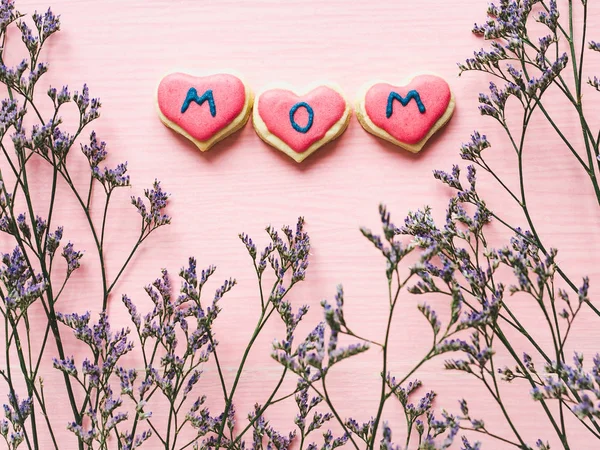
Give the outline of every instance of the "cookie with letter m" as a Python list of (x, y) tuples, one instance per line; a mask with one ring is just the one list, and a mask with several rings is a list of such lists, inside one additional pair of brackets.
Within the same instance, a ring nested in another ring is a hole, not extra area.
[(447, 82), (439, 76), (429, 74), (417, 75), (405, 85), (399, 86), (380, 81), (371, 83), (364, 88), (358, 97), (356, 108), (356, 115), (363, 128), (369, 132), (409, 151), (415, 153), (419, 152), (430, 138), (451, 119), (455, 106), (454, 96)]
[(194, 142), (201, 151), (207, 151), (215, 144), (243, 127), (249, 118), (251, 113), (253, 101), (253, 94), (249, 87), (237, 76), (227, 73), (216, 74), (200, 77), (178, 72), (167, 75), (160, 81), (157, 91), (157, 106), (160, 119), (167, 126)]

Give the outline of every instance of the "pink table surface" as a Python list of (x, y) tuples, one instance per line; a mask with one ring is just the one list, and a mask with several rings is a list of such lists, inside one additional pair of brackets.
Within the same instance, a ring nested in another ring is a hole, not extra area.
[[(111, 163), (128, 160), (133, 187), (118, 192), (109, 216), (107, 259), (111, 277), (136, 237), (137, 217), (127, 197), (139, 194), (158, 177), (171, 196), (168, 212), (174, 217), (172, 225), (159, 231), (141, 250), (113, 294), (108, 311), (115, 326), (126, 326), (129, 319), (119, 299), (126, 292), (143, 308), (149, 306), (142, 288), (167, 267), (174, 276), (190, 255), (198, 257), (199, 266), (218, 265), (218, 281), (232, 275), (239, 283), (225, 299), (217, 330), (227, 382), (231, 383), (243, 348), (252, 331), (259, 303), (252, 265), (236, 234), (245, 230), (260, 243), (266, 243), (265, 225), (293, 224), (299, 215), (304, 216), (313, 247), (307, 279), (293, 294), (293, 305), (310, 304), (312, 309), (298, 335), (302, 335), (321, 319), (320, 300), (333, 298), (337, 283), (345, 286), (348, 319), (357, 333), (378, 339), (383, 333), (387, 304), (384, 261), (358, 231), (360, 225), (378, 228), (377, 205), (384, 201), (399, 223), (407, 212), (431, 204), (438, 219), (444, 217), (449, 191), (431, 177), (433, 168), (449, 169), (459, 159), (457, 150), (475, 128), (486, 132), (493, 146), (487, 157), (512, 186), (516, 185), (514, 157), (496, 123), (478, 115), (476, 94), (486, 88), (488, 77), (471, 73), (459, 78), (456, 64), (484, 44), (469, 33), (473, 23), (484, 19), (487, 2), (475, 0), (403, 2), (322, 0), (288, 1), (82, 1), (54, 0), (51, 6), (61, 17), (63, 30), (49, 42), (46, 54), (52, 68), (40, 86), (69, 84), (73, 90), (85, 81), (103, 102), (102, 117), (95, 126), (100, 138), (108, 142)], [(432, 71), (448, 79), (458, 104), (452, 121), (419, 155), (412, 155), (364, 132), (354, 117), (345, 134), (300, 165), (261, 142), (250, 125), (205, 154), (160, 123), (153, 101), (159, 78), (178, 67), (193, 73), (231, 69), (244, 75), (254, 91), (280, 81), (301, 87), (322, 79), (337, 82), (351, 99), (368, 79), (400, 80), (417, 71)], [(529, 139), (526, 176), (531, 207), (544, 237), (560, 249), (560, 261), (571, 273), (591, 276), (593, 297), (600, 274), (598, 261), (600, 213), (591, 187), (567, 150), (540, 116)], [(64, 222), (66, 238), (87, 250), (83, 268), (74, 275), (58, 309), (67, 312), (99, 309), (98, 265), (88, 230), (76, 204), (63, 185), (56, 223)], [(343, 415), (365, 420), (374, 414), (378, 397), (380, 352), (375, 349), (335, 368), (329, 377), (337, 379), (331, 393)], [(439, 392), (435, 407), (458, 411), (458, 398), (469, 398), (472, 412), (501, 433), (508, 433), (498, 408), (489, 401), (480, 385), (462, 374), (444, 371), (442, 358), (418, 371), (427, 388)], [(272, 321), (253, 349), (235, 404), (241, 421), (255, 402), (263, 402), (281, 371), (270, 355), (272, 339), (282, 336), (282, 324)], [(424, 299), (405, 294), (393, 329), (392, 372), (402, 374), (418, 361), (429, 343), (428, 327), (415, 306)], [(502, 387), (510, 413), (518, 419), (529, 442), (551, 435), (537, 405), (529, 400), (528, 389), (518, 383)], [(66, 449), (75, 448), (73, 438), (63, 425), (70, 417), (60, 378), (48, 363), (44, 382), (55, 413), (53, 420)], [(572, 338), (572, 348), (594, 355), (600, 334), (597, 321), (583, 317)], [(482, 176), (480, 186), (491, 208), (506, 208), (507, 217), (519, 222), (520, 214), (493, 182)], [(549, 106), (577, 143), (576, 118), (560, 97)], [(294, 402), (277, 406), (267, 416), (282, 431), (293, 428)], [(538, 333), (538, 309), (525, 300), (516, 308), (534, 335), (547, 344), (549, 337)], [(206, 366), (206, 379), (199, 385), (217, 411), (221, 394), (212, 365)], [(404, 440), (404, 420), (400, 407), (390, 404), (383, 416), (394, 426), (398, 443)], [(46, 2), (19, 0), (22, 11), (45, 10)], [(598, 31), (600, 9), (590, 1), (591, 30)], [(42, 164), (34, 182), (42, 191), (50, 178)], [(589, 54), (587, 71), (600, 74), (600, 57)], [(591, 112), (599, 106), (590, 87), (584, 92)], [(67, 339), (67, 352), (83, 357), (75, 340)], [(599, 446), (580, 437), (576, 449), (593, 449)], [(491, 234), (500, 244), (507, 235), (493, 224)], [(81, 182), (87, 178), (84, 159), (73, 158), (81, 168)], [(445, 300), (430, 298), (430, 302), (443, 311)], [(42, 310), (37, 310), (39, 324), (44, 324)], [(8, 44), (19, 45), (17, 33)], [(485, 448), (508, 448), (495, 443)], [(2, 239), (2, 251), (7, 251), (7, 241)], [(575, 423), (573, 436), (582, 430)], [(141, 367), (140, 358), (130, 362)]]

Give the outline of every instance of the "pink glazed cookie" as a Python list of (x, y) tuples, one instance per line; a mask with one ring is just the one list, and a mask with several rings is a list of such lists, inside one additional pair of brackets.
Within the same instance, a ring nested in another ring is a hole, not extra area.
[(218, 142), (243, 127), (250, 115), (253, 101), (253, 96), (251, 90), (241, 79), (234, 75), (225, 73), (199, 77), (194, 76), (183, 73), (173, 73), (164, 77), (159, 84), (157, 92), (157, 101), (159, 117), (165, 125), (191, 140), (202, 151), (206, 151)]
[(455, 100), (448, 84), (445, 80), (435, 75), (424, 74), (416, 76), (404, 86), (397, 86), (384, 82), (377, 82), (369, 84), (359, 96), (356, 108), (357, 117), (364, 129), (373, 134), (414, 153), (419, 152), (431, 136), (435, 133), (449, 121), (455, 108)]
[(264, 91), (257, 97), (253, 113), (253, 125), (260, 138), (267, 143), (288, 155), (297, 162), (301, 162), (311, 154), (324, 145), (341, 135), (347, 127), (351, 114), (350, 106), (337, 86), (329, 84), (322, 84), (300, 96), (290, 89), (272, 89)]

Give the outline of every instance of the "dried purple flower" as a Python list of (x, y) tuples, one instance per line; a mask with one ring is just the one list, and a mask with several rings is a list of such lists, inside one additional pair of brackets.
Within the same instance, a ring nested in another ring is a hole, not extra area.
[(42, 15), (35, 11), (32, 17), (37, 29), (42, 43), (50, 36), (54, 33), (60, 30), (60, 16), (53, 13), (50, 8)]
[(159, 227), (170, 223), (171, 218), (162, 211), (166, 208), (169, 195), (163, 191), (158, 180), (155, 180), (152, 189), (147, 189), (143, 192), (150, 204), (149, 210), (143, 200), (139, 197), (131, 197), (131, 201), (142, 218), (145, 232), (148, 233)]
[(83, 256), (83, 252), (74, 250), (73, 244), (70, 242), (63, 247), (62, 255), (65, 259), (67, 263), (67, 277), (69, 277), (74, 271), (80, 267), (80, 260)]

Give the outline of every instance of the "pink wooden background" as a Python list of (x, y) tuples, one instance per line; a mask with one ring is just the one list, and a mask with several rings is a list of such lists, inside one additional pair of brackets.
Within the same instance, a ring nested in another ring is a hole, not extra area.
[[(95, 124), (99, 137), (108, 142), (111, 164), (127, 159), (134, 188), (118, 192), (110, 216), (108, 255), (109, 274), (124, 259), (137, 234), (137, 217), (128, 199), (158, 178), (172, 195), (168, 213), (174, 217), (172, 225), (157, 232), (135, 259), (111, 298), (110, 313), (115, 326), (127, 326), (128, 317), (119, 297), (127, 292), (143, 310), (149, 306), (142, 288), (166, 266), (174, 276), (190, 255), (198, 256), (199, 266), (218, 265), (217, 280), (235, 276), (240, 284), (222, 301), (223, 311), (218, 328), (219, 350), (230, 383), (257, 316), (259, 301), (251, 263), (236, 234), (245, 230), (260, 243), (266, 243), (265, 225), (293, 224), (299, 215), (304, 215), (313, 246), (307, 280), (292, 295), (294, 305), (311, 304), (311, 312), (299, 332), (302, 336), (321, 319), (320, 299), (333, 297), (337, 283), (345, 285), (348, 319), (357, 333), (379, 340), (382, 336), (387, 306), (384, 261), (358, 231), (360, 225), (378, 228), (377, 204), (386, 203), (399, 223), (408, 210), (430, 204), (440, 220), (444, 215), (449, 191), (433, 179), (430, 171), (459, 162), (458, 149), (475, 128), (486, 132), (493, 145), (487, 158), (515, 187), (515, 161), (505, 139), (493, 122), (477, 112), (477, 93), (484, 90), (489, 78), (473, 73), (458, 78), (456, 64), (484, 44), (469, 33), (473, 23), (485, 19), (486, 1), (474, 0), (404, 2), (331, 0), (277, 1), (260, 0), (192, 1), (84, 1), (52, 0), (53, 11), (61, 14), (63, 30), (50, 41), (46, 55), (52, 69), (39, 86), (68, 84), (73, 90), (87, 82), (93, 95), (103, 99), (102, 119)], [(154, 107), (155, 87), (163, 74), (180, 67), (200, 72), (231, 69), (243, 74), (254, 90), (279, 81), (301, 86), (323, 79), (338, 82), (351, 100), (362, 84), (374, 78), (396, 81), (418, 71), (433, 71), (447, 78), (456, 96), (457, 108), (452, 122), (418, 155), (412, 155), (365, 133), (354, 117), (344, 135), (299, 165), (261, 142), (250, 125), (205, 154), (160, 123)], [(549, 243), (560, 247), (560, 262), (576, 276), (591, 275), (593, 293), (597, 293), (600, 210), (582, 172), (547, 124), (538, 116), (528, 143), (526, 181), (533, 213)], [(89, 250), (59, 307), (62, 312), (97, 310), (99, 303), (98, 265), (86, 224), (65, 188), (55, 223), (64, 223), (66, 238)], [(332, 394), (342, 414), (364, 420), (375, 414), (379, 385), (379, 351), (375, 349), (335, 368), (329, 378), (338, 380)], [(443, 371), (441, 359), (425, 366), (418, 374), (428, 388), (440, 393), (435, 406), (457, 412), (459, 398), (469, 398), (473, 415), (484, 418), (489, 428), (504, 432), (499, 409), (487, 399), (481, 386), (462, 374)], [(241, 421), (255, 402), (264, 402), (281, 369), (269, 356), (272, 339), (282, 336), (283, 327), (274, 319), (255, 346), (235, 404)], [(430, 342), (428, 327), (415, 306), (425, 299), (405, 294), (394, 325), (392, 372), (401, 375), (418, 361)], [(503, 386), (508, 407), (532, 444), (539, 437), (552, 436), (523, 385)], [(66, 449), (75, 448), (72, 436), (62, 425), (70, 418), (59, 375), (49, 367), (44, 374), (46, 389), (57, 409), (54, 421)], [(571, 342), (591, 359), (600, 336), (597, 320), (582, 318)], [(505, 208), (507, 217), (519, 221), (519, 213), (492, 181), (482, 177), (479, 183), (491, 209)], [(578, 144), (576, 118), (559, 97), (548, 106)], [(282, 431), (293, 428), (294, 402), (272, 409), (267, 417)], [(514, 298), (524, 322), (531, 325), (531, 333), (548, 342), (535, 327), (539, 320), (537, 307), (522, 298)], [(204, 382), (197, 386), (207, 394), (216, 412), (221, 398), (213, 367), (208, 365)], [(390, 402), (383, 417), (394, 425), (397, 442), (404, 442), (404, 420), (401, 410)], [(590, 1), (591, 30), (600, 39), (599, 6)], [(21, 11), (45, 10), (46, 1), (18, 1)], [(35, 183), (42, 191), (49, 181), (47, 170), (41, 165)], [(600, 73), (600, 56), (589, 54), (587, 71)], [(81, 166), (81, 182), (87, 179), (84, 159), (73, 157), (73, 164)], [(577, 449), (593, 449), (599, 446), (580, 437)], [(75, 342), (68, 340), (67, 353), (83, 357)], [(506, 236), (500, 228), (491, 226), (499, 244)], [(443, 300), (428, 298), (440, 311), (447, 307)], [(13, 34), (7, 46), (19, 46), (18, 34)], [(595, 93), (587, 86), (584, 97), (591, 101)], [(582, 429), (574, 424), (573, 437)], [(486, 448), (507, 448), (495, 443)]]

